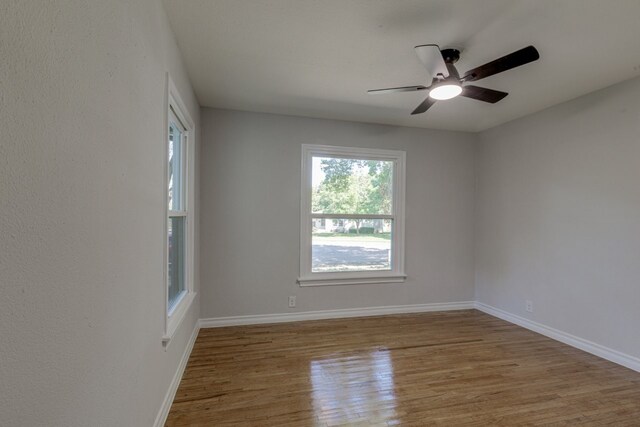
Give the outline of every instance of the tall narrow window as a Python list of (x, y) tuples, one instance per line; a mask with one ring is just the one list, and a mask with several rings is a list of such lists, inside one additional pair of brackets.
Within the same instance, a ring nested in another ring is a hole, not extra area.
[(301, 211), (301, 262), (299, 282), (302, 286), (392, 282), (404, 281), (403, 245), (404, 235), (403, 217), (404, 203), (404, 174), (405, 152), (396, 151), (310, 145), (303, 145), (303, 157)]
[(168, 343), (191, 304), (195, 295), (193, 280), (194, 258), (194, 230), (193, 209), (194, 189), (193, 184), (194, 170), (194, 125), (172, 82), (168, 78), (168, 84), (165, 149), (166, 161), (165, 165), (166, 175), (165, 187), (166, 197), (165, 259), (165, 331), (162, 342)]
[(168, 310), (171, 311), (184, 295), (186, 291), (185, 286), (186, 227), (187, 213), (185, 199), (187, 177), (185, 175), (186, 168), (184, 164), (186, 157), (185, 153), (186, 149), (185, 127), (176, 116), (175, 112), (171, 109), (169, 122), (168, 141), (168, 224), (167, 232), (168, 246)]

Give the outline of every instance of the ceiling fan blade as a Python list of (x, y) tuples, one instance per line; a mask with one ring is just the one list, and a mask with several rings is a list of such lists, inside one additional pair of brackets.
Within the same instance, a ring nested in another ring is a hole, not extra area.
[(475, 81), (503, 72), (539, 59), (539, 54), (535, 47), (529, 46), (524, 48), (483, 65), (466, 72), (462, 80), (465, 81)]
[(427, 87), (419, 85), (417, 86), (410, 86), (404, 87), (390, 88), (371, 90), (367, 91), (368, 94), (380, 94), (400, 92), (413, 92), (427, 89)]
[(425, 67), (431, 77), (435, 78), (440, 74), (445, 78), (449, 76), (449, 72), (439, 47), (434, 44), (423, 45), (415, 46), (414, 49), (418, 57)]
[(410, 114), (413, 115), (420, 114), (425, 112), (434, 104), (435, 104), (436, 100), (430, 97), (428, 97)]
[(462, 96), (490, 103), (496, 103), (501, 100), (508, 95), (508, 93), (490, 89), (476, 86), (472, 85), (468, 85), (463, 87), (461, 95)]

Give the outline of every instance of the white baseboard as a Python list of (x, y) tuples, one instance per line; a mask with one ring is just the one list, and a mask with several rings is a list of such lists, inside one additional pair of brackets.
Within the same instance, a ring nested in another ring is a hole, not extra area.
[(164, 426), (179, 385), (181, 381), (185, 369), (200, 329), (199, 322), (196, 322), (192, 333), (182, 356), (169, 388), (166, 394), (159, 412), (153, 425), (155, 427), (162, 427)]
[(339, 318), (362, 317), (395, 314), (472, 309), (475, 307), (473, 301), (464, 301), (461, 302), (421, 304), (343, 309), (272, 314), (222, 317), (216, 318), (200, 319), (200, 328), (206, 328), (259, 324), (278, 323)]
[(640, 359), (582, 338), (570, 334), (505, 311), (476, 301), (475, 306), (477, 309), (493, 316), (533, 331), (548, 337), (615, 363), (636, 371), (640, 373)]

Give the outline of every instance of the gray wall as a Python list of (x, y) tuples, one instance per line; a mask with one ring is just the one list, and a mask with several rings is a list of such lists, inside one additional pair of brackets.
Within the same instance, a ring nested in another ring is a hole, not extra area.
[[(588, 95), (482, 133), (478, 162), (476, 274), (476, 294), (479, 301), (629, 354), (640, 357), (640, 342), (637, 338), (637, 326), (640, 322), (640, 79), (635, 79)], [(525, 299), (534, 303), (534, 313), (525, 312)]]
[[(477, 300), (639, 357), (640, 343), (634, 336), (634, 326), (640, 324), (640, 190), (640, 80), (634, 80), (587, 96), (481, 134), (477, 135), (203, 109), (202, 196), (202, 317), (206, 317), (469, 300), (474, 296), (474, 244)], [(170, 71), (197, 124), (200, 114), (161, 5), (155, 0), (132, 2), (3, 2), (0, 6), (0, 199), (3, 203), (0, 218), (0, 409), (2, 426), (146, 426), (153, 423), (199, 313), (197, 300), (166, 352), (160, 344), (163, 331), (164, 157), (165, 71)], [(399, 149), (408, 151), (406, 267), (409, 278), (405, 284), (299, 288), (295, 282), (298, 273), (300, 144), (304, 143)], [(286, 307), (286, 296), (298, 295), (298, 308)], [(534, 301), (534, 314), (524, 312), (525, 299)], [(474, 192), (475, 166), (479, 188)]]
[[(203, 143), (201, 161), (201, 264), (202, 289), (201, 314), (203, 318), (213, 317), (408, 304), (465, 301), (473, 299), (473, 221), (475, 136), (469, 134), (273, 115), (202, 109)], [(301, 147), (303, 143), (406, 150), (407, 154), (406, 239), (406, 272), (409, 277), (404, 284), (351, 285), (301, 288), (295, 283), (299, 273), (299, 232)], [(287, 295), (297, 295), (297, 306), (294, 310), (287, 307)]]
[(164, 159), (165, 73), (170, 71), (196, 122), (200, 114), (161, 4), (154, 0), (118, 2), (78, 1), (2, 1), (0, 8), (0, 201), (0, 422), (4, 426), (150, 426), (154, 421), (199, 313), (197, 300), (166, 352), (161, 345), (163, 330)]

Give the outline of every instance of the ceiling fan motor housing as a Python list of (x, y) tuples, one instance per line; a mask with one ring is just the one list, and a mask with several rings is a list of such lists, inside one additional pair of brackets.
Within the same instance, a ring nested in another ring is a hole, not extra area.
[(459, 60), (460, 56), (460, 50), (455, 48), (449, 48), (441, 50), (441, 52), (442, 56), (446, 64), (453, 64), (457, 62)]

